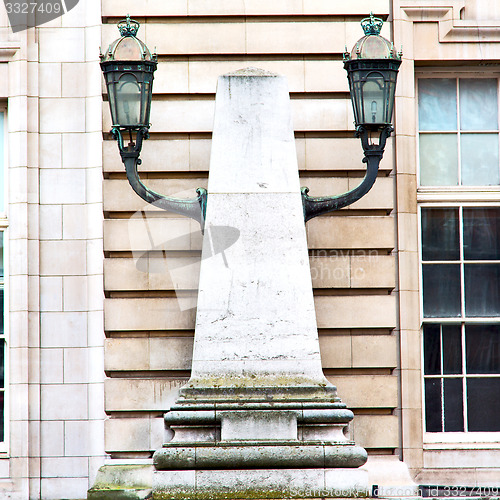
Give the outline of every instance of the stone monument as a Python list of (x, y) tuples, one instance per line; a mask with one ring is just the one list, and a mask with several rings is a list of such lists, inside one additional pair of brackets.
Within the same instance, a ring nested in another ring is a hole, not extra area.
[[(153, 499), (299, 498), (368, 496), (367, 471), (358, 469), (367, 459), (366, 451), (347, 439), (344, 430), (354, 416), (341, 401), (334, 386), (326, 380), (322, 371), (301, 195), (288, 89), (285, 77), (250, 68), (219, 77), (216, 99), (205, 228), (230, 226), (239, 230), (240, 238), (221, 255), (206, 259), (202, 258), (191, 378), (181, 390), (176, 402), (165, 415), (165, 425), (175, 433), (154, 455)], [(210, 239), (205, 237), (203, 253), (212, 254)], [(220, 239), (225, 232), (217, 231)]]

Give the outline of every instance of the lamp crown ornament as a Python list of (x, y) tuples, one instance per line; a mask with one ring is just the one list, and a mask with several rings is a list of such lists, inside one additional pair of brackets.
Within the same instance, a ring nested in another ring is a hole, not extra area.
[(120, 21), (117, 26), (121, 36), (136, 36), (140, 26), (140, 23), (130, 18), (130, 14), (127, 14), (126, 18)]
[(373, 12), (371, 12), (369, 17), (365, 18), (361, 21), (361, 25), (365, 35), (380, 35), (381, 30), (383, 25), (383, 20), (379, 18), (374, 17)]

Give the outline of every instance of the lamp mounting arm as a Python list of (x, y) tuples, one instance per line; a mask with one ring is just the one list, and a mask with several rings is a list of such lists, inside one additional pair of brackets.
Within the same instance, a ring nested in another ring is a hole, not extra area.
[(110, 131), (117, 141), (122, 159), (125, 166), (127, 178), (133, 190), (144, 200), (150, 204), (164, 210), (189, 217), (199, 222), (203, 229), (206, 210), (207, 198), (207, 190), (199, 187), (196, 191), (198, 195), (196, 198), (188, 199), (183, 199), (165, 196), (155, 192), (143, 184), (139, 176), (137, 167), (141, 164), (140, 154), (143, 140), (147, 139), (149, 135), (147, 127), (141, 127), (137, 132), (135, 144), (131, 141), (127, 147), (124, 146), (122, 132), (117, 126)]
[(346, 193), (337, 196), (317, 197), (308, 196), (309, 188), (305, 187), (301, 188), (304, 216), (305, 222), (319, 215), (340, 209), (344, 207), (348, 206), (362, 198), (372, 187), (376, 179), (380, 162), (383, 156), (385, 144), (387, 139), (391, 134), (393, 130), (392, 126), (388, 125), (380, 132), (379, 144), (371, 144), (369, 140), (369, 131), (360, 125), (355, 136), (360, 137), (365, 156), (362, 161), (367, 164), (367, 168), (365, 176), (362, 182), (355, 188)]

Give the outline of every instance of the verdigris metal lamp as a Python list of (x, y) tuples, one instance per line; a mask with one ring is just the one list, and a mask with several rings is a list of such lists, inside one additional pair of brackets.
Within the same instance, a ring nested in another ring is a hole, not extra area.
[[(101, 66), (106, 82), (113, 126), (111, 132), (117, 141), (129, 183), (136, 193), (147, 202), (163, 209), (193, 218), (203, 225), (206, 203), (206, 190), (202, 188), (197, 189), (198, 196), (193, 199), (179, 199), (158, 194), (143, 184), (139, 176), (137, 168), (141, 163), (140, 156), (143, 141), (149, 138), (149, 123), (154, 72), (157, 67), (157, 54), (152, 54), (146, 45), (136, 37), (140, 24), (128, 16), (117, 24), (121, 37), (111, 44), (105, 54), (100, 54)], [(124, 143), (125, 137), (129, 140), (128, 145)]]
[[(344, 55), (344, 67), (347, 71), (356, 128), (356, 136), (360, 137), (365, 155), (363, 162), (367, 163), (366, 175), (360, 185), (348, 192), (338, 196), (313, 198), (308, 195), (308, 187), (302, 188), (302, 193), (305, 221), (309, 220), (319, 215), (348, 206), (358, 200), (368, 192), (374, 183), (377, 176), (379, 164), (382, 158), (387, 138), (391, 135), (393, 128), (391, 123), (395, 97), (395, 91), (398, 69), (401, 63), (402, 52), (396, 52), (393, 44), (379, 35), (384, 21), (371, 15), (362, 20), (361, 24), (365, 34), (355, 45), (350, 53), (346, 51)], [(379, 134), (379, 143), (371, 143), (371, 136)]]

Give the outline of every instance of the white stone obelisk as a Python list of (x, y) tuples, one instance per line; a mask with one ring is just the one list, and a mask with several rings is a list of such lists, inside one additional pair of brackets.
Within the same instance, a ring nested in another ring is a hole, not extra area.
[[(298, 498), (324, 496), (359, 496), (367, 493), (367, 478), (358, 467), (366, 461), (366, 452), (346, 439), (342, 431), (353, 415), (338, 398), (335, 387), (326, 380), (322, 372), (307, 245), (289, 96), (286, 78), (256, 69), (248, 69), (220, 77), (218, 85), (210, 167), (203, 253), (212, 258), (202, 258), (191, 378), (165, 417), (166, 424), (174, 431), (174, 438), (154, 454), (153, 499), (250, 498)], [(235, 231), (240, 233), (235, 243)]]
[(224, 248), (224, 227), (238, 228), (239, 236), (237, 242), (212, 259), (203, 259), (201, 265), (191, 383), (196, 386), (255, 387), (282, 385), (297, 386), (323, 386), (327, 383), (322, 373), (300, 188), (288, 90), (285, 78), (255, 70), (220, 77), (218, 89), (208, 188), (209, 194), (206, 217), (206, 230), (212, 233), (204, 241), (205, 251), (213, 254), (210, 247), (214, 244)]

